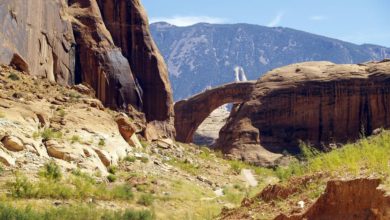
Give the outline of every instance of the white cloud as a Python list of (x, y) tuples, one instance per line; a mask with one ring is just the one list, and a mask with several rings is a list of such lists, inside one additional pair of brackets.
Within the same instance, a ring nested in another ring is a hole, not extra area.
[(205, 16), (175, 16), (171, 17), (155, 17), (150, 19), (150, 23), (161, 22), (165, 22), (178, 26), (188, 26), (193, 25), (199, 23), (210, 23), (215, 24), (226, 23), (226, 19), (222, 18)]
[(278, 12), (274, 19), (270, 22), (269, 22), (267, 26), (270, 27), (274, 27), (278, 25), (279, 25), (283, 18), (285, 14), (285, 12), (281, 11), (282, 12)]
[(322, 21), (327, 19), (327, 17), (320, 15), (316, 15), (309, 17), (310, 20), (317, 21)]

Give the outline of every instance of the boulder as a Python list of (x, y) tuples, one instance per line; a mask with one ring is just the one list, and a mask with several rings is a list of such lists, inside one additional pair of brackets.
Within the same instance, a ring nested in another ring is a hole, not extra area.
[(81, 155), (79, 151), (81, 151), (81, 148), (80, 150), (76, 150), (66, 146), (65, 144), (61, 144), (54, 140), (49, 140), (44, 143), (46, 147), (48, 155), (55, 158), (69, 162), (73, 161), (77, 161), (79, 160)]
[(174, 147), (174, 141), (172, 139), (166, 138), (164, 139), (160, 139), (156, 141), (157, 147), (164, 149), (169, 149)]
[(87, 85), (79, 84), (72, 86), (72, 90), (73, 89), (80, 93), (85, 95), (94, 96), (95, 94), (94, 90)]
[(22, 151), (26, 148), (25, 147), (21, 139), (17, 137), (13, 136), (5, 136), (1, 141), (5, 148), (8, 150), (16, 152)]
[(100, 159), (103, 164), (107, 167), (111, 165), (112, 165), (112, 158), (108, 152), (104, 150), (96, 148), (94, 150)]
[(136, 131), (136, 127), (135, 127), (127, 116), (123, 114), (116, 116), (115, 120), (118, 125), (118, 128), (120, 133), (124, 139), (128, 142), (135, 133)]

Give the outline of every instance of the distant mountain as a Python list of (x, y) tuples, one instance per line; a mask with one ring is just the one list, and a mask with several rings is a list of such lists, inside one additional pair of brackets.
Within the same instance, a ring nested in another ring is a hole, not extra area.
[(370, 44), (358, 45), (330, 38), (288, 28), (277, 27), (273, 28), (256, 25), (244, 24), (210, 24), (202, 23), (186, 27), (179, 27), (161, 22), (151, 24), (151, 31), (155, 41), (166, 61), (169, 69), (175, 100), (179, 100), (200, 92), (206, 88), (234, 81), (239, 73), (241, 78), (256, 79), (266, 72), (274, 68), (294, 63), (306, 61), (319, 61), (324, 60), (336, 63), (359, 63), (372, 60), (381, 60), (385, 58), (390, 58), (390, 48)]

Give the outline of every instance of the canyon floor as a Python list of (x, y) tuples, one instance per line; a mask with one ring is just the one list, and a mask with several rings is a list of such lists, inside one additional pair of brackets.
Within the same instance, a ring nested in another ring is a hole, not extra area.
[[(364, 137), (359, 141), (325, 153), (318, 152), (309, 146), (302, 146), (302, 154), (285, 166), (266, 168), (257, 167), (238, 161), (228, 160), (219, 152), (206, 147), (167, 140), (147, 141), (140, 138), (130, 144), (123, 139), (114, 120), (120, 113), (105, 108), (91, 96), (81, 93), (79, 88), (62, 87), (43, 79), (26, 75), (4, 65), (0, 69), (0, 159), (2, 163), (0, 171), (0, 219), (276, 219), (302, 219), (308, 216), (315, 219), (316, 211), (329, 204), (342, 207), (346, 215), (356, 213), (360, 210), (367, 210), (360, 216), (388, 217), (386, 204), (389, 200), (385, 193), (389, 186), (390, 132), (382, 131), (371, 137)], [(334, 219), (341, 219), (335, 211)], [(361, 202), (358, 207), (353, 201)]]

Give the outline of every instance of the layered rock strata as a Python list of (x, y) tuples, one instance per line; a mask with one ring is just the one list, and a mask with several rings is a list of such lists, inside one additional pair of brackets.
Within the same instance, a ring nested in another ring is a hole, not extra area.
[(264, 165), (273, 164), (278, 157), (268, 158), (264, 154), (264, 150), (275, 153), (287, 152), (298, 153), (300, 141), (307, 143), (320, 149), (326, 149), (339, 144), (357, 140), (360, 136), (371, 135), (376, 128), (390, 128), (390, 62), (386, 60), (381, 62), (368, 63), (357, 65), (338, 65), (328, 62), (314, 62), (294, 64), (271, 71), (257, 81), (256, 85), (251, 95), (251, 99), (243, 104), (237, 111), (232, 114), (227, 123), (221, 131), (217, 146), (226, 153), (231, 154), (236, 158), (243, 159), (247, 161)]
[(157, 136), (173, 136), (175, 132), (173, 125), (173, 103), (167, 68), (149, 32), (147, 16), (142, 6), (138, 0), (107, 1), (103, 0), (25, 0), (4, 0), (0, 7), (0, 62), (37, 76), (42, 76), (64, 85), (70, 85), (82, 83), (89, 84), (96, 92), (96, 96), (108, 107), (125, 110), (129, 104), (144, 112), (147, 120), (154, 127), (162, 127), (164, 131)]

